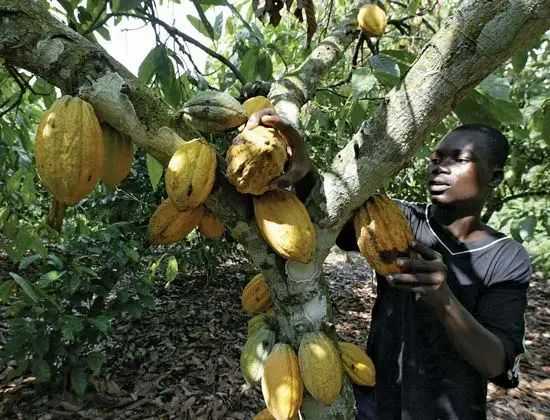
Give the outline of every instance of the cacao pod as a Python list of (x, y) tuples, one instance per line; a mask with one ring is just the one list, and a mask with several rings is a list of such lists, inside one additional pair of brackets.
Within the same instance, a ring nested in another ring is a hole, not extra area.
[[(254, 420), (276, 420), (266, 407), (256, 415), (253, 419)], [(298, 420), (299, 417), (297, 415), (290, 420)]]
[(338, 345), (340, 350), (343, 367), (353, 383), (366, 386), (374, 386), (376, 373), (374, 365), (371, 359), (362, 348), (352, 343), (344, 342), (339, 342)]
[(216, 153), (214, 147), (210, 145), (203, 139), (195, 139), (180, 146), (173, 155), (169, 162), (165, 177), (165, 186), (168, 195), (178, 210), (183, 211), (198, 207), (206, 200), (213, 187), (215, 179), (216, 163)]
[(274, 320), (272, 316), (266, 313), (259, 313), (250, 319), (247, 324), (247, 333), (249, 337), (253, 335), (256, 331), (262, 328), (266, 328), (271, 329)]
[(284, 258), (304, 263), (308, 263), (311, 259), (316, 246), (316, 233), (306, 208), (294, 193), (283, 190), (274, 190), (253, 199), (256, 223), (263, 237), (277, 254)]
[(257, 96), (248, 99), (243, 102), (243, 106), (245, 114), (249, 117), (254, 113), (266, 108), (275, 109), (269, 99), (264, 96)]
[(262, 328), (248, 338), (241, 353), (240, 362), (241, 371), (247, 383), (252, 384), (259, 382), (263, 374), (264, 364), (273, 346), (274, 346), (276, 337), (274, 332), (266, 328)]
[(375, 37), (379, 37), (383, 35), (387, 24), (387, 16), (385, 11), (379, 6), (375, 4), (369, 4), (360, 8), (357, 19), (358, 23), (360, 29), (369, 35)]
[(183, 212), (178, 211), (169, 198), (160, 204), (151, 217), (149, 223), (148, 232), (149, 242), (154, 245), (159, 244), (169, 244), (177, 242), (186, 237), (198, 224), (202, 216), (204, 209), (202, 206)]
[(413, 239), (412, 231), (408, 222), (396, 203), (384, 194), (379, 194), (369, 198), (365, 204), (357, 211), (354, 217), (354, 225), (358, 248), (363, 256), (365, 256), (369, 264), (378, 274), (385, 275), (401, 271), (395, 262), (395, 257), (408, 255), (408, 251)]
[(199, 232), (205, 237), (211, 239), (217, 239), (221, 238), (224, 232), (225, 228), (224, 226), (214, 214), (207, 209), (206, 208), (204, 214), (198, 226)]
[(103, 134), (104, 148), (103, 172), (101, 178), (104, 183), (112, 188), (121, 183), (128, 175), (130, 171), (133, 159), (133, 147), (130, 139), (107, 124), (101, 124)]
[(277, 343), (264, 363), (264, 370), (261, 382), (262, 392), (267, 408), (276, 420), (289, 420), (296, 416), (302, 403), (303, 395), (303, 383), (300, 374), (297, 356), (291, 346), (287, 344)]
[(43, 183), (59, 202), (68, 205), (77, 203), (94, 189), (103, 171), (104, 148), (101, 128), (92, 106), (78, 97), (64, 96), (54, 102), (50, 108), (43, 114), (37, 130), (35, 148), (37, 171)]
[(338, 398), (342, 386), (343, 372), (340, 355), (336, 347), (330, 339), (323, 332), (312, 332), (305, 334), (302, 338), (299, 348), (298, 355), (301, 374), (305, 387), (312, 396), (317, 400), (327, 405), (331, 404)]
[(197, 94), (185, 103), (181, 111), (184, 117), (192, 126), (201, 131), (212, 132), (223, 131), (237, 127), (246, 122), (247, 118), (243, 107), (237, 100), (227, 93), (214, 91), (204, 91)]
[(260, 195), (271, 189), (270, 185), (274, 179), (282, 175), (288, 157), (287, 150), (287, 142), (277, 129), (262, 126), (258, 126), (250, 130), (245, 130), (236, 137), (226, 153), (227, 169), (227, 176), (232, 185), (241, 193)]
[(272, 304), (269, 287), (262, 273), (259, 273), (252, 278), (245, 287), (242, 293), (241, 300), (243, 310), (249, 314), (255, 314), (264, 312), (271, 308)]

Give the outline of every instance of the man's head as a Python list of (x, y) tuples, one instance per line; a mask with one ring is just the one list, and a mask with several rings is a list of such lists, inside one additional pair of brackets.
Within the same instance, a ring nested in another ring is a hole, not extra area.
[(503, 167), (509, 152), (509, 146), (506, 138), (499, 130), (480, 124), (467, 124), (459, 127), (448, 133), (438, 145), (430, 157), (429, 172), (429, 189), (434, 203), (442, 205), (465, 206), (481, 209), (490, 191), (502, 181), (503, 175)]

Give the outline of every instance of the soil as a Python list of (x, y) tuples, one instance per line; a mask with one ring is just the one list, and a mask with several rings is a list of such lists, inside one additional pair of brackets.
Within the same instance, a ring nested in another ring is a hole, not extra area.
[[(94, 379), (92, 389), (82, 401), (67, 394), (52, 392), (37, 386), (32, 377), (21, 377), (8, 381), (7, 376), (13, 366), (0, 363), (0, 418), (32, 420), (73, 419), (199, 419), (250, 419), (264, 407), (260, 390), (246, 386), (239, 369), (240, 350), (245, 341), (248, 317), (240, 309), (240, 293), (252, 273), (241, 267), (229, 265), (220, 271), (216, 280), (181, 275), (169, 288), (159, 287), (156, 291), (156, 305), (139, 320), (120, 319), (115, 323), (113, 335), (106, 344), (107, 361), (102, 376)], [(547, 344), (550, 333), (550, 284), (540, 273), (536, 273), (531, 284), (526, 318), (527, 324), (526, 346), (528, 350), (521, 363), (522, 378), (518, 389), (505, 390), (489, 385), (488, 419), (550, 419), (550, 348)], [(371, 310), (375, 295), (375, 286), (359, 254), (332, 252), (325, 264), (325, 272), (336, 308), (335, 315), (336, 329), (342, 339), (365, 345)], [(5, 338), (6, 328), (0, 317), (0, 346)]]

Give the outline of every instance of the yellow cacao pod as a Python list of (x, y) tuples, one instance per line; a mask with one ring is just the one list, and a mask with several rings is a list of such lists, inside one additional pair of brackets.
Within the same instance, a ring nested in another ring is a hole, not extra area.
[[(271, 414), (267, 408), (264, 409), (254, 416), (253, 420), (276, 420), (274, 416), (272, 415)], [(293, 420), (298, 420), (298, 416), (296, 416), (291, 419)]]
[(186, 237), (198, 224), (202, 216), (204, 209), (202, 206), (182, 212), (178, 210), (168, 198), (159, 205), (151, 217), (149, 222), (148, 233), (149, 242), (154, 245), (159, 244), (171, 244), (179, 241)]
[(412, 231), (408, 222), (396, 203), (384, 194), (380, 194), (372, 197), (357, 211), (354, 217), (354, 225), (358, 248), (363, 256), (365, 256), (369, 264), (379, 274), (386, 275), (400, 271), (395, 261), (395, 257), (408, 255), (409, 248), (413, 239)]
[(301, 378), (297, 356), (290, 345), (280, 343), (275, 345), (264, 364), (264, 370), (261, 382), (262, 392), (267, 408), (276, 420), (289, 420), (296, 416), (302, 403), (303, 395), (303, 383)]
[(110, 187), (114, 187), (122, 182), (128, 175), (130, 171), (133, 159), (133, 147), (130, 139), (107, 124), (101, 124), (103, 134), (104, 148), (105, 152), (104, 155), (102, 181)]
[(262, 235), (275, 252), (284, 258), (304, 263), (308, 263), (311, 259), (316, 246), (316, 233), (306, 208), (294, 193), (282, 190), (274, 190), (253, 199), (256, 223)]
[(69, 205), (77, 203), (94, 189), (103, 171), (104, 148), (101, 128), (92, 106), (78, 97), (64, 96), (54, 102), (50, 108), (43, 114), (37, 130), (35, 148), (35, 155), (38, 174), (43, 183), (59, 202)]
[(183, 116), (192, 126), (201, 131), (210, 132), (214, 132), (223, 131), (237, 127), (246, 122), (247, 118), (242, 105), (234, 98), (230, 95), (224, 92), (210, 91), (204, 91), (197, 94), (185, 103), (181, 112)]
[(327, 405), (331, 405), (339, 396), (342, 385), (343, 370), (339, 352), (334, 343), (323, 332), (311, 332), (304, 335), (301, 341), (298, 353), (299, 362), (302, 379), (305, 387), (312, 396), (317, 400)]
[(337, 343), (341, 353), (341, 358), (344, 369), (353, 383), (366, 386), (374, 386), (376, 382), (376, 374), (375, 367), (371, 359), (362, 348), (352, 343), (344, 342)]
[(211, 239), (217, 239), (221, 238), (224, 232), (225, 228), (223, 224), (219, 220), (213, 213), (206, 209), (205, 210), (204, 214), (198, 226), (199, 232), (205, 237)]
[(287, 150), (287, 143), (283, 136), (276, 129), (263, 126), (258, 126), (250, 130), (245, 130), (236, 137), (226, 153), (227, 169), (227, 175), (230, 182), (241, 193), (260, 195), (271, 189), (270, 185), (274, 179), (282, 175), (288, 157)]
[(251, 336), (261, 328), (266, 328), (271, 329), (274, 322), (274, 317), (267, 313), (259, 313), (250, 319), (247, 324), (247, 332), (248, 336)]
[(272, 109), (274, 108), (272, 104), (269, 99), (263, 96), (258, 96), (247, 99), (243, 103), (243, 107), (246, 115), (249, 117), (254, 113), (267, 108)]
[(259, 273), (250, 280), (243, 290), (241, 300), (243, 310), (249, 314), (255, 314), (264, 312), (271, 308), (272, 304), (269, 287), (262, 273)]
[(247, 383), (252, 384), (259, 382), (263, 374), (265, 361), (275, 343), (276, 338), (275, 334), (272, 330), (265, 328), (261, 328), (256, 333), (251, 336), (249, 336), (242, 350), (240, 360), (240, 365), (241, 371)]
[(215, 181), (216, 161), (216, 153), (214, 147), (210, 145), (203, 139), (195, 139), (180, 146), (173, 155), (169, 162), (165, 177), (165, 186), (168, 195), (178, 210), (183, 211), (198, 207), (206, 200), (212, 189)]
[(357, 17), (359, 28), (370, 36), (379, 37), (383, 35), (387, 24), (387, 16), (384, 10), (379, 6), (375, 4), (369, 4), (360, 8)]

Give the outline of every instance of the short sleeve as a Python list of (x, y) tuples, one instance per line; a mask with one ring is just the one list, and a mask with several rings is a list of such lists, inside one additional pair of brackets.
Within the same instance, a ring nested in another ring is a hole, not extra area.
[(495, 281), (484, 289), (478, 302), (476, 314), (478, 321), (499, 338), (503, 344), (506, 360), (506, 371), (494, 378), (490, 378), (490, 382), (505, 388), (517, 387), (519, 380), (519, 359), (524, 350), (523, 342), (525, 330), (524, 314), (527, 303), (527, 291), (531, 272), (531, 268), (528, 255), (522, 247), (518, 244), (523, 252), (508, 253), (508, 258), (500, 266), (499, 280)]

